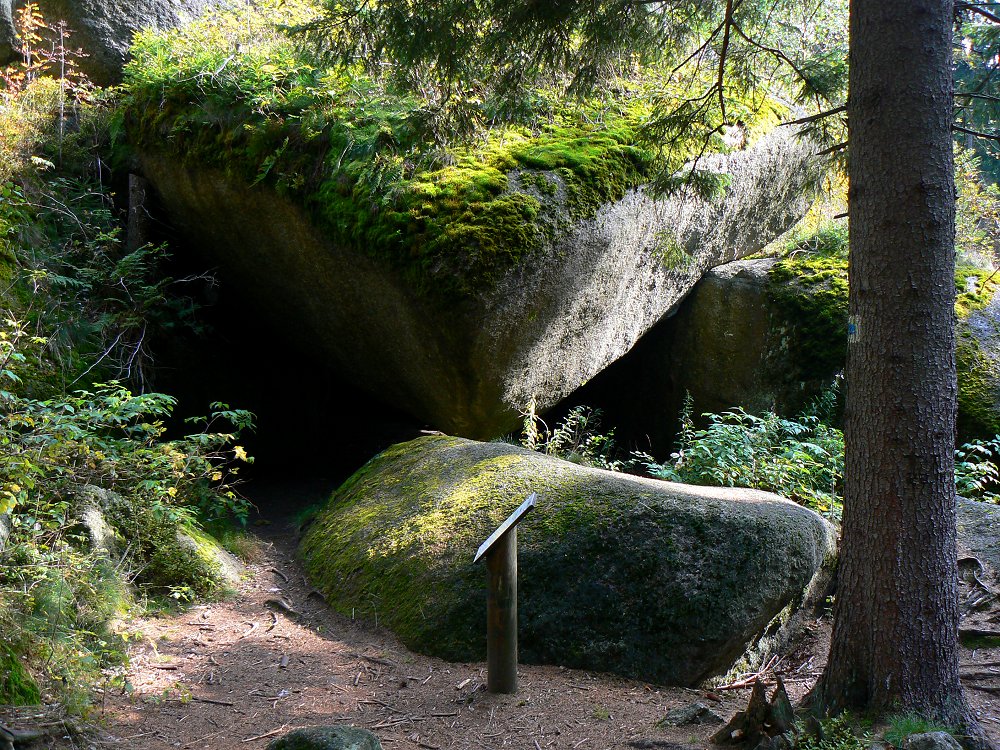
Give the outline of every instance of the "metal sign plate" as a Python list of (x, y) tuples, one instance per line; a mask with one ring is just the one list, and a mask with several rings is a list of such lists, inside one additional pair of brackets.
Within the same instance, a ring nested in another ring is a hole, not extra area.
[(532, 493), (479, 547), (474, 559), (474, 563), (481, 559), (499, 539), (518, 523), (529, 512), (535, 507), (537, 497), (537, 493)]

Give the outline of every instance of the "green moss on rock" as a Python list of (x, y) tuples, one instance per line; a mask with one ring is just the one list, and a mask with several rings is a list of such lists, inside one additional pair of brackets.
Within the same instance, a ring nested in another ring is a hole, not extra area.
[[(300, 550), (310, 577), (337, 610), (378, 617), (412, 649), (457, 661), (485, 657), (485, 568), (471, 563), (477, 546), (531, 491), (540, 494), (537, 509), (519, 529), (519, 576), (520, 653), (523, 661), (599, 669), (663, 682), (691, 684), (725, 669), (786, 605), (797, 600), (832, 548), (829, 526), (811, 512), (766, 493), (686, 487), (590, 469), (501, 443), (478, 443), (450, 437), (427, 437), (389, 448), (340, 488), (307, 532)], [(761, 546), (761, 537), (780, 541)]]
[(16, 655), (4, 645), (0, 644), (0, 705), (35, 705), (41, 702), (39, 689), (33, 678), (25, 669)]
[[(398, 268), (416, 288), (442, 300), (491, 288), (501, 276), (544, 245), (548, 227), (566, 220), (593, 217), (599, 207), (646, 181), (655, 154), (636, 145), (639, 128), (648, 109), (632, 89), (610, 100), (583, 102), (569, 108), (548, 96), (536, 127), (502, 125), (442, 148), (433, 143), (426, 126), (427, 104), (409, 94), (388, 90), (357, 73), (322, 66), (286, 39), (276, 38), (259, 17), (247, 21), (251, 34), (236, 25), (227, 36), (218, 32), (229, 20), (222, 16), (177, 30), (140, 36), (126, 73), (123, 115), (130, 143), (141, 151), (171, 156), (191, 166), (216, 168), (249, 184), (265, 183), (306, 206), (339, 245), (365, 252)], [(241, 36), (239, 50), (232, 49), (233, 39)]]
[(361, 728), (342, 726), (332, 726), (330, 727), (312, 727), (295, 730), (268, 744), (267, 750), (382, 750), (382, 746), (377, 737), (369, 731)]
[(775, 263), (770, 272), (770, 297), (789, 336), (787, 344), (793, 360), (798, 364), (800, 380), (824, 379), (843, 368), (847, 352), (846, 328), (848, 296), (847, 262), (845, 257), (816, 255), (797, 255)]
[[(801, 379), (830, 377), (843, 368), (847, 350), (846, 330), (848, 298), (847, 259), (845, 255), (801, 254), (776, 262), (770, 272), (769, 294), (787, 334), (787, 345), (800, 370)], [(1000, 309), (994, 301), (998, 284), (991, 272), (969, 267), (959, 267), (955, 271), (957, 328), (958, 415), (959, 433), (964, 437), (990, 437), (1000, 433)]]

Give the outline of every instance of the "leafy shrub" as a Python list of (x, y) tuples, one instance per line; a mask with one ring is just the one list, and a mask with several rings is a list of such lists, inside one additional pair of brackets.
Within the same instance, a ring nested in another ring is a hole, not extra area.
[(864, 730), (850, 714), (845, 712), (835, 717), (825, 719), (818, 724), (818, 732), (801, 731), (797, 734), (794, 744), (794, 750), (867, 750), (871, 747), (873, 738), (870, 733)]
[[(251, 414), (219, 404), (184, 437), (169, 439), (164, 426), (176, 403), (168, 394), (134, 391), (124, 381), (144, 385), (151, 334), (183, 323), (190, 308), (161, 269), (166, 250), (149, 246), (127, 252), (121, 238), (121, 220), (108, 191), (103, 158), (113, 124), (99, 94), (74, 77), (65, 46), (67, 29), (56, 26), (57, 40), (43, 41), (40, 16), (29, 4), (23, 61), (0, 71), (0, 658), (0, 672), (9, 675), (0, 689), (0, 700), (37, 700), (30, 669), (45, 688), (56, 687), (62, 700), (82, 711), (95, 679), (122, 683), (127, 634), (115, 633), (108, 624), (132, 604), (134, 594), (178, 599), (216, 593), (219, 575), (204, 558), (205, 539), (196, 526), (223, 518), (245, 519), (248, 505), (233, 489), (233, 474), (248, 456), (235, 442), (240, 431), (251, 426)], [(54, 64), (61, 77), (43, 76)], [(104, 382), (69, 392), (95, 380)]]
[(1000, 458), (1000, 435), (990, 440), (975, 440), (956, 448), (955, 463), (956, 491), (961, 497), (993, 503), (1000, 503), (1000, 471), (995, 460)]
[[(215, 593), (219, 587), (218, 573), (177, 537), (180, 531), (197, 538), (197, 521), (232, 514), (245, 519), (248, 505), (232, 488), (232, 460), (248, 458), (242, 448), (234, 443), (239, 431), (252, 425), (249, 413), (221, 407), (203, 426), (212, 428), (173, 440), (166, 439), (163, 420), (170, 415), (175, 399), (159, 393), (135, 394), (116, 382), (41, 401), (19, 394), (19, 369), (32, 347), (42, 347), (44, 340), (26, 334), (18, 322), (9, 320), (0, 336), (0, 511), (10, 532), (2, 551), (4, 565), (0, 568), (0, 597), (22, 643), (20, 652), (31, 655), (50, 677), (66, 685), (93, 680), (95, 672), (121, 666), (125, 653), (120, 637), (108, 630), (108, 622), (130, 605), (133, 585), (149, 596), (170, 596), (182, 591), (198, 597)], [(92, 527), (83, 522), (85, 511), (96, 505), (113, 541), (108, 549), (91, 540)], [(218, 429), (224, 421), (233, 425), (227, 433)]]
[(612, 471), (621, 471), (631, 464), (615, 457), (616, 449), (613, 429), (605, 433), (600, 432), (602, 414), (601, 410), (582, 405), (571, 408), (565, 418), (552, 429), (530, 408), (524, 417), (521, 444), (525, 448), (580, 464)]
[(995, 184), (986, 181), (980, 170), (980, 159), (976, 158), (973, 151), (956, 149), (955, 164), (955, 176), (957, 192), (956, 213), (956, 251), (958, 264), (992, 271), (996, 266), (1000, 249), (1000, 188)]
[(691, 397), (687, 397), (682, 411), (678, 450), (672, 454), (669, 462), (661, 464), (646, 456), (646, 468), (652, 476), (666, 480), (702, 485), (745, 487), (775, 492), (829, 516), (839, 517), (843, 475), (843, 433), (825, 423), (821, 417), (832, 410), (837, 395), (831, 390), (819, 398), (810, 411), (794, 419), (785, 419), (772, 412), (757, 417), (739, 408), (722, 414), (704, 414), (710, 423), (705, 429), (698, 429), (694, 426)]

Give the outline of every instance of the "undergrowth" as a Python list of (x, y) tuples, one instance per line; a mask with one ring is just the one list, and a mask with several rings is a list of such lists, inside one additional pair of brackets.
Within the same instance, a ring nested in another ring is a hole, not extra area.
[(885, 741), (894, 747), (898, 748), (902, 746), (904, 740), (911, 735), (935, 732), (943, 732), (954, 736), (956, 732), (955, 728), (933, 719), (912, 712), (891, 715), (886, 718), (887, 727), (882, 733)]
[(835, 717), (828, 718), (818, 723), (812, 728), (816, 731), (808, 731), (801, 726), (793, 744), (794, 750), (869, 750), (875, 737), (870, 732), (860, 725), (856, 719), (849, 713), (845, 712)]
[(784, 418), (771, 411), (758, 417), (738, 408), (722, 414), (704, 414), (709, 426), (700, 429), (695, 426), (692, 399), (687, 395), (682, 412), (678, 446), (668, 462), (659, 463), (646, 456), (645, 467), (652, 476), (666, 480), (699, 485), (746, 487), (774, 492), (813, 509), (829, 517), (839, 518), (843, 480), (843, 432), (829, 425), (836, 405), (836, 390), (829, 390), (820, 396), (808, 410), (794, 419)]
[[(642, 474), (669, 481), (708, 486), (744, 487), (774, 492), (839, 522), (841, 516), (844, 470), (844, 435), (834, 424), (838, 395), (836, 387), (823, 392), (804, 413), (789, 419), (772, 411), (755, 416), (738, 407), (720, 414), (704, 412), (701, 416), (708, 426), (697, 427), (690, 395), (685, 398), (676, 448), (667, 461), (659, 462), (647, 453), (633, 452), (626, 456), (616, 446), (613, 429), (601, 432), (601, 410), (577, 405), (552, 428), (530, 410), (526, 415), (520, 443), (523, 447), (580, 464), (613, 471)], [(1000, 504), (1000, 435), (989, 441), (977, 440), (962, 444), (955, 450), (955, 477), (957, 494), (968, 499)]]
[(224, 582), (212, 551), (215, 543), (200, 530), (202, 525), (245, 519), (249, 506), (235, 491), (235, 475), (249, 458), (236, 441), (241, 431), (252, 427), (252, 414), (219, 403), (208, 418), (194, 421), (182, 436), (168, 436), (165, 424), (177, 403), (173, 397), (149, 390), (152, 358), (149, 343), (157, 333), (189, 323), (194, 309), (163, 270), (165, 247), (125, 247), (122, 218), (111, 197), (106, 156), (113, 124), (106, 96), (76, 73), (65, 26), (47, 26), (33, 3), (18, 12), (24, 58), (0, 73), (0, 379), (0, 704), (60, 700), (72, 711), (86, 711), (94, 687), (125, 686), (123, 667), (130, 635), (112, 624), (132, 606), (146, 602), (181, 602), (222, 593)]

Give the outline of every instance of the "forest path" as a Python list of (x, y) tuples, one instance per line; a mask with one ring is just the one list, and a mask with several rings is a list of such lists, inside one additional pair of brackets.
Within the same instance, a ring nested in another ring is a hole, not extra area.
[[(290, 511), (261, 529), (261, 558), (248, 565), (248, 575), (236, 597), (216, 603), (197, 605), (178, 615), (144, 618), (130, 623), (127, 629), (143, 633), (133, 652), (129, 676), (133, 694), (108, 696), (104, 706), (104, 746), (136, 748), (209, 748), (216, 750), (265, 748), (272, 739), (301, 726), (351, 724), (375, 731), (387, 750), (414, 748), (642, 748), (688, 746), (704, 747), (717, 724), (663, 729), (655, 725), (671, 709), (700, 701), (725, 718), (746, 705), (748, 690), (708, 691), (658, 687), (613, 676), (547, 666), (520, 666), (520, 692), (510, 697), (485, 692), (485, 663), (452, 664), (410, 652), (382, 627), (338, 615), (310, 588), (294, 555), (298, 532), (288, 523)], [(797, 680), (807, 683), (809, 668)]]
[[(383, 627), (335, 614), (308, 584), (294, 553), (299, 535), (291, 520), (296, 509), (327, 496), (327, 486), (276, 486), (253, 493), (258, 503), (269, 510), (270, 525), (252, 527), (260, 540), (260, 557), (247, 566), (247, 576), (236, 596), (224, 601), (198, 605), (178, 614), (143, 618), (124, 624), (125, 630), (142, 634), (133, 646), (128, 674), (132, 694), (109, 691), (94, 716), (102, 728), (95, 734), (48, 738), (52, 750), (164, 749), (258, 750), (291, 729), (313, 725), (351, 724), (375, 731), (386, 749), (504, 748), (593, 750), (603, 748), (707, 748), (717, 723), (667, 728), (656, 725), (670, 710), (700, 702), (725, 719), (746, 706), (750, 689), (695, 690), (658, 687), (613, 676), (550, 666), (520, 666), (520, 692), (510, 697), (485, 692), (485, 663), (453, 664), (410, 652)], [(823, 667), (829, 646), (829, 619), (815, 622), (798, 647), (775, 662), (764, 678), (769, 683), (780, 673), (794, 702), (805, 694)], [(1000, 648), (963, 649), (963, 673), (987, 689), (965, 691), (989, 735), (1000, 744)], [(991, 621), (1000, 611), (995, 601), (962, 626), (997, 627)], [(963, 583), (963, 600), (976, 592)]]

